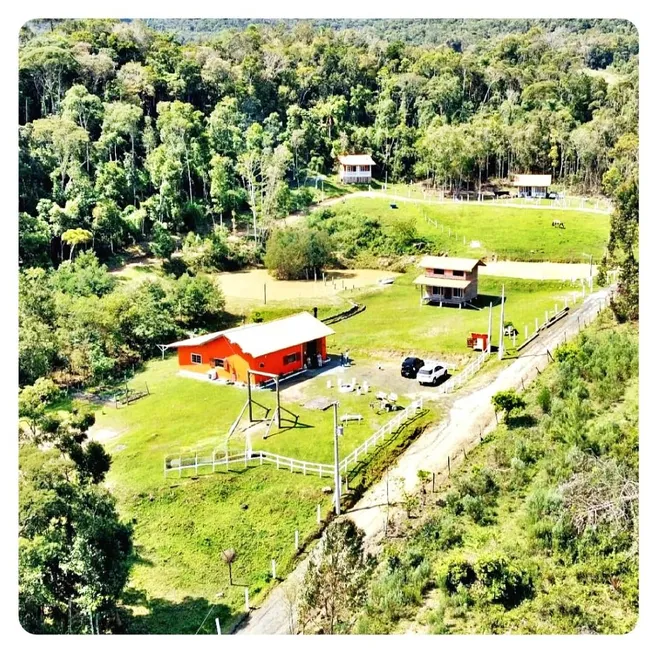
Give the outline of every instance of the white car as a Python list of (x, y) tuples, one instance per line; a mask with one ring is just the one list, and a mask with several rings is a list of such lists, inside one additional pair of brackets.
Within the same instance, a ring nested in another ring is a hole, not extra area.
[(428, 362), (417, 372), (417, 379), (420, 385), (436, 385), (440, 379), (447, 375), (447, 370), (445, 366), (439, 363), (433, 362)]

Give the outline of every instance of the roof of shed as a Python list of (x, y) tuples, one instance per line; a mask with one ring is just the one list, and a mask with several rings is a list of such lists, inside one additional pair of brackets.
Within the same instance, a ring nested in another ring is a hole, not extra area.
[(235, 343), (246, 353), (258, 357), (334, 334), (333, 330), (307, 312), (303, 312), (268, 322), (249, 324), (172, 343), (168, 346), (174, 348), (202, 345), (224, 336), (231, 342)]
[(518, 175), (514, 175), (514, 179), (511, 185), (523, 187), (550, 187), (552, 179), (551, 175), (535, 174), (520, 174)]
[(359, 154), (357, 155), (344, 155), (338, 156), (339, 162), (345, 165), (376, 165), (374, 161), (370, 155), (364, 154)]
[(417, 285), (422, 285), (435, 287), (452, 288), (459, 288), (464, 289), (472, 283), (474, 283), (474, 280), (445, 278), (439, 277), (433, 277), (421, 275), (415, 279), (413, 283)]
[(479, 265), (484, 266), (486, 265), (479, 259), (459, 258), (455, 257), (435, 256), (424, 256), (418, 263), (418, 267), (450, 270), (465, 271), (471, 271)]

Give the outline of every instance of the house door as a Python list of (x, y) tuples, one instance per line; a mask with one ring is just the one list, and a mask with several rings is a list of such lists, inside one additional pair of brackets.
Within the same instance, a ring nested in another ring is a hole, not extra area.
[(318, 341), (314, 340), (306, 343), (306, 351), (305, 356), (310, 359), (310, 367), (313, 368), (317, 367)]
[(452, 289), (450, 288), (445, 288), (444, 291), (444, 298), (449, 300), (450, 299), (452, 298)]

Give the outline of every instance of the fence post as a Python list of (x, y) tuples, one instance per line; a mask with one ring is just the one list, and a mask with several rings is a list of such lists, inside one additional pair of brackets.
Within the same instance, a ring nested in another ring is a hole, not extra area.
[(451, 471), (450, 456), (447, 457), (448, 467), (448, 476), (451, 476)]
[(260, 455), (260, 465), (264, 464), (263, 463), (263, 454), (261, 450)]
[(213, 448), (212, 457), (212, 471), (214, 474), (215, 470), (215, 463), (216, 453), (214, 449)]
[(319, 504), (317, 504), (317, 523), (320, 524), (321, 524), (321, 505)]
[(528, 338), (528, 327), (529, 326), (525, 325), (525, 342)]
[(197, 476), (198, 474), (198, 453), (196, 450), (195, 455), (195, 472)]
[(245, 587), (245, 611), (248, 612), (250, 611), (249, 598), (249, 592), (248, 587)]
[(272, 579), (275, 580), (276, 580), (276, 563), (275, 559), (273, 559), (271, 560), (272, 570)]
[(435, 493), (435, 472), (433, 472), (432, 475), (432, 493)]
[(218, 617), (216, 617), (215, 620), (216, 628), (218, 636), (219, 635), (221, 635), (221, 631), (220, 622)]
[(535, 318), (535, 331), (538, 332), (538, 318)]
[(299, 550), (299, 531), (297, 530), (295, 530), (295, 551), (298, 552)]

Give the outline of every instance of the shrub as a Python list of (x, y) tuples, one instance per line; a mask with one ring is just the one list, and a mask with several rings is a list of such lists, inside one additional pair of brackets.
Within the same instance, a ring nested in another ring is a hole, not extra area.
[(475, 566), (475, 571), (478, 581), (487, 589), (486, 596), (492, 602), (502, 603), (507, 608), (513, 607), (532, 594), (533, 590), (533, 581), (527, 569), (522, 567), (515, 561), (510, 561), (505, 555), (492, 555), (480, 557)]
[(438, 517), (433, 517), (427, 520), (418, 530), (416, 538), (419, 542), (430, 548), (437, 548), (442, 550), (446, 550), (462, 543), (464, 530), (458, 521), (451, 515), (445, 514)]
[(486, 506), (482, 498), (479, 496), (466, 495), (462, 500), (463, 510), (475, 523), (482, 524), (487, 523)]
[(552, 402), (552, 394), (549, 388), (542, 386), (539, 391), (537, 395), (537, 402), (543, 413), (548, 414), (550, 410)]
[(445, 568), (439, 577), (441, 585), (450, 593), (455, 593), (460, 585), (468, 587), (476, 581), (476, 574), (473, 565), (466, 559), (462, 557), (457, 557), (448, 561)]

